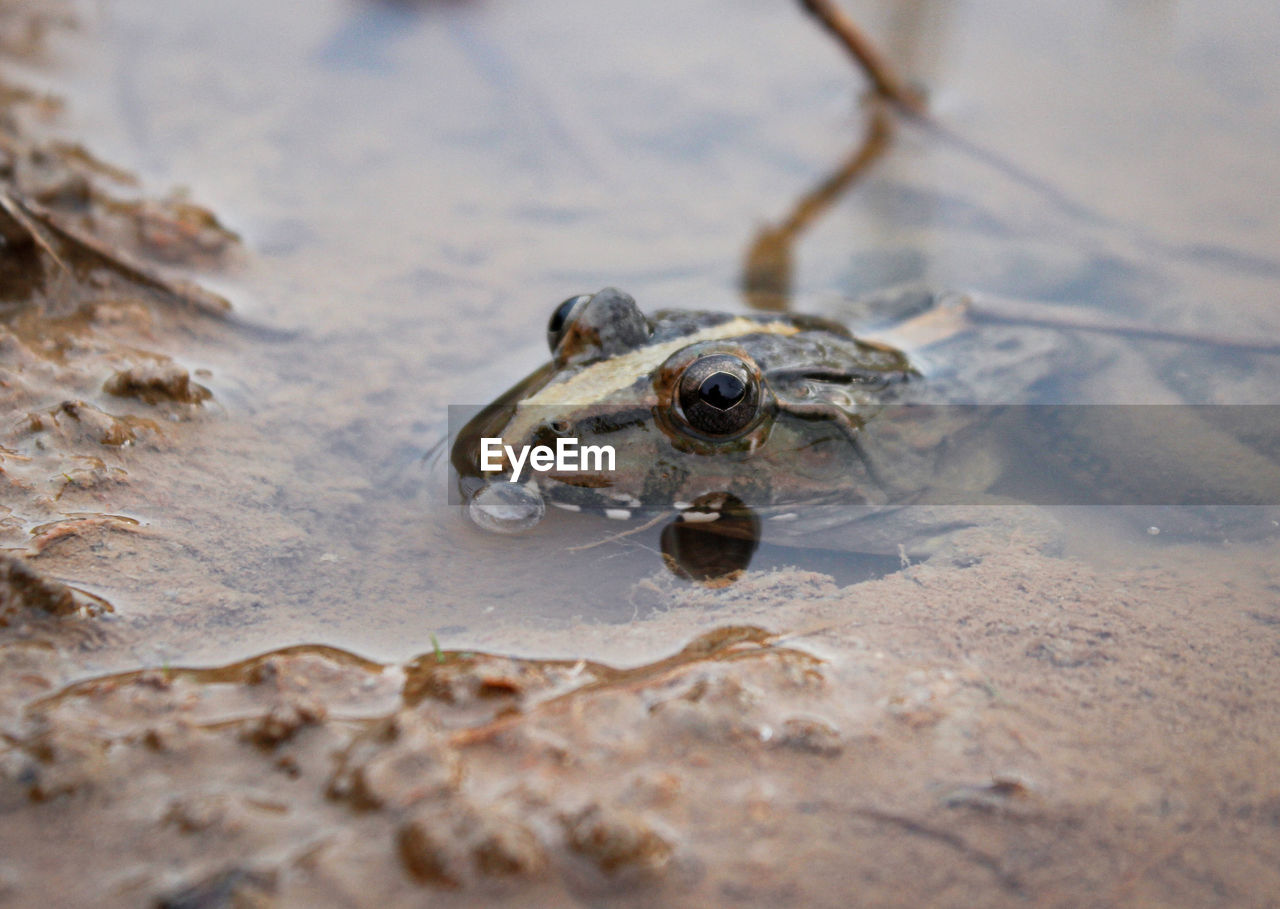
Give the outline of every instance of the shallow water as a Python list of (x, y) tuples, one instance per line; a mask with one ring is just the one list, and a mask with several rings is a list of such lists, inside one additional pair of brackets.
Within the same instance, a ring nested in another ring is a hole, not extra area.
[[(389, 661), (445, 646), (633, 660), (670, 649), (677, 640), (631, 640), (589, 654), (553, 632), (578, 620), (616, 622), (670, 603), (673, 589), (651, 547), (623, 543), (570, 551), (601, 536), (562, 519), (524, 539), (497, 539), (475, 531), (447, 501), (443, 459), (421, 459), (444, 436), (447, 405), (484, 403), (543, 361), (545, 319), (561, 298), (615, 283), (647, 307), (742, 308), (739, 271), (756, 230), (780, 220), (863, 140), (857, 81), (838, 51), (789, 2), (531, 3), (324, 2), (191, 4), (124, 0), (86, 10), (80, 31), (58, 35), (47, 81), (69, 100), (60, 130), (92, 138), (98, 156), (137, 172), (146, 188), (182, 185), (244, 236), (250, 254), (235, 273), (207, 276), (251, 326), (228, 340), (183, 351), (185, 364), (208, 368), (219, 412), (198, 430), (198, 446), (165, 501), (138, 502), (129, 513), (183, 542), (167, 569), (185, 578), (180, 589), (145, 569), (85, 579), (149, 640), (130, 656), (139, 663), (216, 662), (295, 642), (330, 643)], [(1258, 4), (1094, 2), (1067, 12), (1016, 4), (849, 4), (902, 68), (929, 88), (931, 112), (953, 135), (902, 123), (886, 155), (803, 236), (795, 255), (793, 302), (802, 311), (827, 312), (876, 287), (911, 280), (1142, 321), (1182, 330), (1280, 338), (1274, 300), (1280, 285), (1280, 172), (1273, 160), (1280, 129), (1280, 11)], [(1202, 347), (1091, 335), (1079, 339), (1087, 382), (1071, 384), (1079, 399), (1115, 403), (1261, 403), (1279, 401), (1274, 358)], [(1100, 544), (1095, 511), (1073, 522), (1076, 552), (1124, 564), (1161, 561), (1165, 549), (1119, 521)], [(886, 569), (874, 560), (764, 551), (756, 565), (800, 563), (851, 581)]]
[[(695, 587), (661, 566), (657, 530), (610, 540), (624, 524), (557, 512), (523, 538), (482, 534), (448, 501), (442, 442), (448, 405), (484, 403), (543, 361), (546, 316), (565, 295), (618, 283), (645, 305), (742, 309), (752, 252), (858, 154), (869, 127), (848, 62), (787, 0), (641, 4), (350, 1), (305, 4), (88, 3), (24, 55), (24, 27), (56, 3), (0, 4), (5, 214), (0, 322), (0, 485), (0, 904), (510, 905), (848, 905), (850, 892), (867, 905), (1263, 905), (1279, 892), (1280, 524), (1180, 537), (1172, 514), (1082, 505), (1054, 510), (1068, 525), (1065, 558), (1045, 552), (1036, 510), (995, 509), (981, 548), (923, 562), (765, 544), (735, 584)], [(1277, 404), (1275, 356), (1212, 339), (1277, 340), (1277, 11), (1196, 3), (1090, 3), (1063, 13), (1011, 3), (844, 3), (930, 91), (935, 127), (899, 122), (882, 156), (808, 225), (793, 250), (790, 296), (797, 309), (848, 318), (860, 294), (903, 281), (968, 291), (1018, 324), (989, 324), (918, 351), (930, 391), (971, 386), (981, 401)], [(1243, 440), (1266, 443), (1246, 408), (1142, 407), (1071, 407), (1066, 417), (1108, 430), (1070, 433), (1062, 454), (1120, 454), (1082, 462), (1151, 492), (1146, 479), (1277, 477), (1222, 436), (1177, 431), (1244, 416)], [(11, 212), (47, 190), (83, 234), (150, 261), (194, 248), (209, 268), (192, 276), (234, 300), (234, 319), (212, 318), (30, 213), (55, 239), (48, 249)], [(217, 230), (119, 197), (155, 198), (180, 185), (246, 238), (238, 253)], [(1020, 499), (1064, 502), (1076, 468), (1048, 480), (1034, 452), (1000, 478)], [(1062, 327), (1063, 321), (1126, 321), (1199, 338), (1193, 342)], [(133, 186), (72, 150), (41, 145), (51, 128), (140, 177)], [(1135, 452), (1113, 442), (1117, 425), (1161, 440)], [(25, 85), (66, 99), (60, 108), (13, 90)]]

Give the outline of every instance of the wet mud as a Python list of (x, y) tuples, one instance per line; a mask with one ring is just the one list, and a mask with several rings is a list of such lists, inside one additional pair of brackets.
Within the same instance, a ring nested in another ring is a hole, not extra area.
[[(84, 147), (54, 139), (58, 100), (8, 81), (0, 84), (0, 866), (0, 905), (136, 906), (701, 905), (789, 906), (1276, 905), (1280, 873), (1280, 553), (1273, 534), (1252, 542), (1134, 544), (1091, 554), (1081, 541), (1060, 558), (1007, 534), (993, 534), (966, 559), (897, 564), (889, 575), (849, 584), (805, 567), (749, 568), (726, 586), (676, 580), (654, 558), (641, 569), (595, 568), (608, 583), (547, 581), (544, 621), (518, 612), (520, 572), (551, 558), (575, 570), (559, 539), (484, 567), (492, 583), (511, 587), (476, 616), (476, 565), (432, 570), (430, 623), (418, 611), (419, 557), (480, 547), (453, 525), (417, 537), (401, 523), (377, 532), (402, 539), (390, 581), (352, 580), (350, 566), (375, 556), (351, 541), (375, 525), (359, 508), (393, 500), (421, 478), (374, 484), (359, 469), (335, 476), (293, 449), (298, 422), (320, 421), (332, 450), (356, 465), (367, 429), (362, 392), (337, 392), (323, 414), (298, 390), (253, 396), (254, 373), (226, 374), (234, 353), (275, 341), (202, 287), (263, 266), (213, 214), (186, 197), (143, 186)], [(0, 7), (0, 49), (34, 66), (47, 33), (76, 21), (69, 6), (17, 2)], [(379, 632), (368, 640), (313, 617), (337, 611)], [(434, 638), (452, 617), (471, 650)], [(402, 650), (389, 657), (361, 644), (391, 638)], [(324, 522), (343, 523), (348, 537), (326, 535)], [(586, 587), (597, 611), (582, 615)]]
[(792, 571), (751, 576), (730, 605), (711, 592), (685, 594), (670, 610), (633, 625), (582, 629), (577, 638), (682, 633), (690, 644), (665, 660), (624, 668), (573, 660), (547, 661), (440, 650), (388, 667), (333, 648), (297, 646), (217, 669), (147, 669), (58, 687), (58, 650), (10, 640), (4, 650), (5, 749), (0, 873), (15, 906), (56, 893), (73, 903), (191, 905), (403, 905), (501, 902), (726, 905), (1081, 905), (1199, 905), (1265, 903), (1280, 885), (1274, 860), (1280, 789), (1275, 763), (1280, 685), (1267, 667), (1276, 658), (1280, 564), (1271, 553), (1242, 577), (1228, 555), (1200, 569), (1224, 573), (1217, 593), (1162, 569), (1102, 575), (1080, 563), (1008, 549), (968, 569), (916, 565), (887, 579), (838, 588), (823, 576)]

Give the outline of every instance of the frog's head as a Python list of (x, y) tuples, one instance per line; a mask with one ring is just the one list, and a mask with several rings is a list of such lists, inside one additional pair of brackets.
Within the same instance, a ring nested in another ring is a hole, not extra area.
[[(538, 445), (568, 451), (575, 440), (580, 462), (574, 469), (531, 470), (529, 461), (514, 480), (552, 505), (625, 517), (637, 510), (681, 510), (728, 495), (753, 508), (774, 508), (835, 500), (876, 504), (885, 499), (859, 448), (861, 427), (879, 408), (885, 389), (915, 374), (901, 351), (855, 339), (844, 327), (823, 319), (779, 314), (745, 316), (691, 311), (660, 311), (647, 318), (628, 294), (608, 287), (598, 293), (569, 298), (556, 309), (547, 328), (552, 360), (484, 409), (457, 436), (451, 456), (465, 497), (513, 477), (514, 461), (491, 441), (483, 451), (482, 439), (498, 439), (515, 454)], [(581, 456), (588, 446), (611, 446), (613, 466)]]

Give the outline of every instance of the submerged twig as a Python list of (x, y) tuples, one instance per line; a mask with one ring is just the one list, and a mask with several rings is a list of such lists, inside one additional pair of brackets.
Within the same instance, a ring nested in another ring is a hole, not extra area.
[(661, 512), (653, 518), (642, 524), (621, 532), (587, 544), (570, 547), (566, 551), (577, 552), (616, 542), (633, 535), (647, 530), (669, 517), (671, 512)]
[[(1116, 218), (1073, 198), (1061, 188), (1009, 157), (968, 137), (928, 114), (922, 94), (911, 88), (897, 73), (853, 20), (839, 9), (832, 0), (799, 0), (800, 5), (846, 49), (858, 67), (874, 87), (876, 97), (886, 100), (912, 121), (962, 154), (1039, 195), (1069, 216), (1095, 226), (1124, 228), (1128, 225)], [(1189, 343), (1208, 343), (1227, 348), (1268, 353), (1280, 351), (1276, 343), (1240, 337), (1222, 337), (1150, 328), (1136, 324), (1085, 324), (1071, 326), (1054, 319), (1055, 327), (1076, 327), (1082, 330), (1100, 331)], [(1171, 250), (1168, 243), (1148, 238), (1144, 230), (1135, 233), (1142, 245), (1168, 254)], [(978, 312), (974, 314), (990, 321), (1018, 321), (1034, 325), (1034, 319)], [(756, 261), (765, 262), (764, 251), (753, 247), (748, 260), (748, 279)], [(777, 296), (771, 303), (760, 292), (761, 308), (779, 309)], [(744, 280), (750, 302), (756, 306), (755, 290), (749, 280)], [(772, 238), (771, 234), (763, 234), (756, 241), (757, 248)], [(766, 280), (782, 273), (776, 266), (773, 274), (763, 272)], [(835, 186), (835, 196), (847, 188), (846, 184)], [(774, 249), (774, 258), (783, 261)]]
[(799, 0), (801, 6), (835, 37), (854, 59), (871, 82), (877, 94), (887, 99), (904, 112), (912, 116), (923, 117), (926, 112), (923, 98), (903, 81), (854, 21), (829, 0)]
[(749, 306), (754, 309), (768, 311), (787, 311), (790, 307), (792, 260), (792, 249), (800, 234), (846, 193), (852, 185), (887, 149), (892, 136), (892, 121), (883, 104), (873, 103), (870, 107), (870, 116), (866, 136), (842, 165), (796, 203), (791, 213), (779, 226), (761, 228), (753, 241), (744, 263), (741, 286)]
[(1015, 181), (1043, 195), (1074, 216), (1097, 223), (1109, 223), (1110, 219), (1072, 199), (1057, 187), (1008, 158), (967, 138), (929, 116), (923, 96), (908, 85), (853, 20), (829, 0), (799, 0), (801, 6), (809, 13), (847, 50), (874, 88), (876, 95), (892, 103), (895, 108), (975, 159), (992, 167)]

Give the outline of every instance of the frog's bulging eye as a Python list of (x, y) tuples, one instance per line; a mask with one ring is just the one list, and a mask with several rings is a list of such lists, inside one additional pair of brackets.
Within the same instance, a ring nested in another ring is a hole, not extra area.
[(729, 354), (715, 354), (699, 358), (686, 368), (679, 381), (677, 395), (679, 408), (690, 428), (702, 435), (716, 439), (729, 439), (741, 434), (755, 425), (759, 412), (759, 388), (753, 373), (739, 357)]
[(567, 299), (557, 306), (548, 323), (547, 335), (550, 348), (554, 352), (564, 332), (566, 326), (569, 322), (572, 311), (579, 304), (589, 300), (591, 295), (581, 294)]
[(746, 392), (746, 385), (739, 377), (727, 372), (720, 371), (713, 374), (704, 381), (699, 388), (699, 397), (701, 401), (718, 410), (725, 411), (729, 410), (741, 400)]

